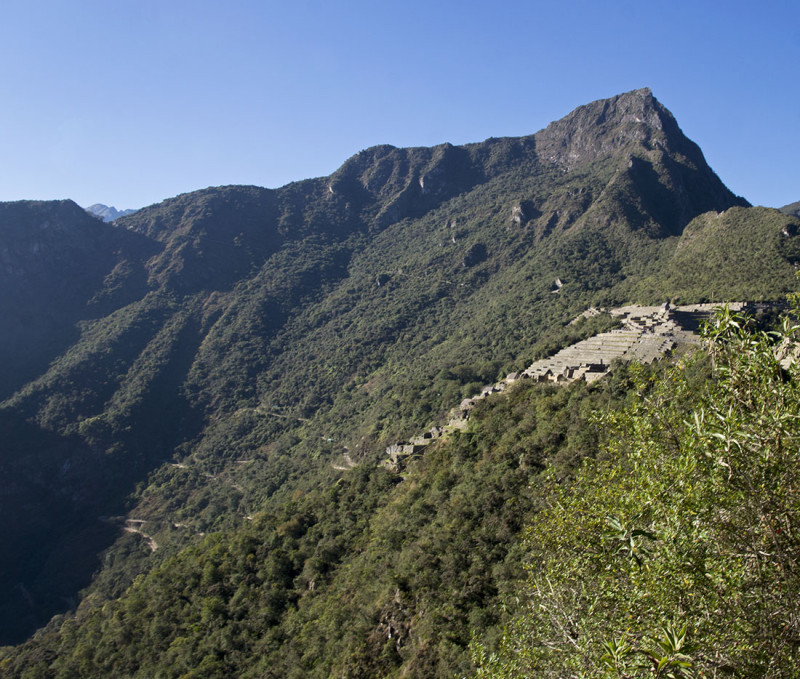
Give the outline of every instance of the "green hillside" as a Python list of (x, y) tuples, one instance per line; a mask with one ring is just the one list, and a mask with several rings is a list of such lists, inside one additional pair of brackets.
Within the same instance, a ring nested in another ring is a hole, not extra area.
[[(678, 364), (657, 380), (638, 379), (638, 398), (622, 411), (603, 413), (595, 423), (608, 434), (600, 458), (582, 466), (573, 484), (552, 484), (543, 509), (525, 531), (526, 579), (516, 592), (513, 617), (499, 640), (485, 638), (472, 646), (480, 677), (560, 676), (689, 677), (705, 676), (796, 677), (800, 642), (797, 612), (800, 504), (798, 500), (798, 362), (780, 364), (781, 356), (797, 357), (797, 327), (788, 321), (779, 331), (763, 332), (743, 318), (725, 312), (709, 332), (707, 349)], [(711, 359), (713, 379), (697, 379), (706, 373)]]
[(796, 217), (800, 216), (800, 201), (793, 203), (784, 206), (779, 210), (782, 212)]
[[(375, 147), (355, 155), (329, 177), (298, 182), (279, 189), (220, 187), (179, 196), (104, 225), (69, 203), (0, 205), (2, 350), (15, 371), (2, 379), (2, 491), (4, 557), (0, 557), (0, 642), (23, 645), (3, 652), (9, 676), (246, 676), (447, 676), (470, 673), (469, 634), (498, 634), (503, 596), (513, 591), (524, 556), (517, 532), (535, 516), (553, 469), (562, 480), (599, 450), (590, 412), (618, 406), (629, 397), (625, 371), (595, 386), (555, 390), (534, 386), (486, 402), (469, 431), (435, 447), (402, 478), (378, 467), (387, 446), (441, 422), (449, 409), (484, 385), (595, 326), (564, 327), (590, 305), (738, 299), (779, 300), (794, 286), (799, 220), (774, 210), (752, 208), (725, 188), (667, 110), (645, 89), (586, 105), (532, 136), (426, 149)], [(64, 224), (53, 238), (42, 238), (53, 223)], [(59, 285), (79, 273), (80, 285)]]

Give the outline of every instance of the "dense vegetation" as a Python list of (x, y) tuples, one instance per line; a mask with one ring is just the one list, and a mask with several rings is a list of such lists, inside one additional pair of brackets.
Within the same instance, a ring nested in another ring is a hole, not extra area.
[[(569, 479), (579, 461), (596, 453), (596, 430), (588, 414), (626, 400), (626, 374), (593, 389), (524, 389), (482, 405), (469, 432), (436, 446), (401, 479), (378, 467), (385, 447), (440, 422), (450, 407), (506, 373), (604, 326), (606, 318), (565, 325), (590, 305), (716, 299), (780, 299), (792, 283), (800, 221), (773, 210), (750, 208), (726, 189), (665, 109), (645, 90), (584, 106), (535, 136), (429, 149), (378, 147), (358, 153), (329, 178), (302, 181), (276, 190), (227, 186), (180, 196), (105, 225), (68, 203), (0, 205), (0, 231), (3, 291), (25, 290), (25, 296), (0, 295), (1, 347), (15, 371), (0, 376), (3, 545), (0, 567), (0, 641), (17, 644), (44, 625), (38, 636), (3, 654), (9, 675), (213, 676), (227, 673), (444, 676), (469, 670), (469, 631), (497, 635), (502, 595), (513, 590), (521, 558), (513, 536), (537, 514), (545, 469)], [(74, 274), (81, 285), (62, 286)]]
[[(800, 649), (800, 620), (798, 616), (800, 549), (800, 463), (797, 446), (800, 439), (800, 378), (796, 361), (784, 370), (778, 359), (798, 355), (797, 328), (786, 321), (781, 332), (756, 331), (746, 318), (723, 312), (708, 333), (707, 352), (683, 360), (655, 383), (644, 374), (638, 381), (639, 396), (626, 410), (604, 414), (598, 421), (609, 434), (601, 460), (585, 464), (574, 485), (553, 484), (546, 506), (527, 530), (525, 541), (528, 576), (523, 604), (494, 654), (477, 643), (474, 650), (483, 676), (616, 676), (796, 676)], [(714, 379), (697, 381), (698, 364), (703, 369), (710, 358)]]
[[(471, 429), (436, 446), (407, 469), (403, 479), (379, 467), (357, 467), (326, 486), (290, 499), (275, 513), (260, 513), (233, 534), (211, 536), (136, 582), (116, 603), (92, 610), (59, 628), (53, 626), (29, 644), (36, 660), (27, 670), (31, 676), (271, 676), (382, 676), (401, 668), (414, 676), (446, 676), (455, 671), (469, 672), (469, 634), (494, 628), (500, 620), (499, 596), (511, 593), (522, 570), (517, 536), (525, 518), (533, 516), (541, 503), (538, 480), (546, 467), (568, 477), (580, 460), (595, 454), (598, 431), (588, 420), (594, 410), (607, 410), (624, 401), (629, 386), (624, 369), (591, 390), (581, 383), (570, 389), (524, 384), (507, 396), (488, 399), (475, 413)], [(10, 676), (21, 670), (11, 660), (2, 667)], [(33, 660), (23, 645), (24, 668)]]

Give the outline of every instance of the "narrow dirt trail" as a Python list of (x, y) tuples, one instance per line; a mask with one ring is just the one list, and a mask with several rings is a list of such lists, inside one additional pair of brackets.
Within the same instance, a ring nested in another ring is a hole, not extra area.
[(147, 521), (139, 519), (127, 519), (123, 528), (126, 532), (137, 534), (143, 538), (150, 548), (151, 552), (155, 552), (159, 547), (158, 543), (149, 535), (143, 532), (141, 528)]

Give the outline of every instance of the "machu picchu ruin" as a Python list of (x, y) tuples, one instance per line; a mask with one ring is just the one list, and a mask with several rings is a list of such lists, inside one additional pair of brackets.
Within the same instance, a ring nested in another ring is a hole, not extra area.
[[(589, 308), (569, 323), (605, 313), (618, 320), (619, 327), (593, 336), (564, 348), (552, 356), (534, 362), (521, 372), (512, 372), (499, 382), (483, 387), (479, 393), (464, 400), (450, 412), (446, 425), (437, 426), (405, 443), (398, 443), (387, 447), (383, 466), (399, 473), (409, 460), (421, 454), (428, 445), (453, 431), (466, 429), (471, 412), (479, 401), (509, 388), (518, 380), (529, 380), (556, 385), (564, 385), (580, 380), (591, 383), (610, 373), (617, 361), (649, 364), (682, 345), (699, 345), (699, 328), (722, 304), (710, 303), (674, 306), (668, 303), (657, 306), (630, 305), (609, 309)], [(744, 302), (730, 302), (726, 306), (733, 311), (751, 310), (755, 306)]]

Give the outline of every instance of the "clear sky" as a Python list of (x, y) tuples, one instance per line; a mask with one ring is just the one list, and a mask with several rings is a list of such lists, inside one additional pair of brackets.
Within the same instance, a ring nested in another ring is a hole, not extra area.
[(669, 0), (478, 1), (472, 0), (337, 0), (1, 0), (0, 15), (0, 200), (71, 198), (85, 207), (97, 201), (122, 209), (140, 207), (183, 192), (220, 184), (252, 184), (274, 188), (294, 180), (330, 174), (352, 154), (371, 145), (428, 146), (447, 141), (456, 144), (534, 133), (580, 104), (646, 86), (673, 112), (685, 133), (700, 145), (710, 163), (730, 189), (756, 204), (779, 206), (800, 199), (800, 2), (796, 0)]

